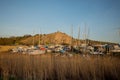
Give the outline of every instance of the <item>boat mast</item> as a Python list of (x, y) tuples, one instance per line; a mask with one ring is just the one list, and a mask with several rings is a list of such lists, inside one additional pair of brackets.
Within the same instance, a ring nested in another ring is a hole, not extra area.
[(87, 33), (87, 37), (88, 41), (87, 44), (91, 43), (90, 42), (89, 38), (90, 36), (90, 28), (88, 27)]
[(85, 24), (85, 30), (84, 35), (85, 41), (85, 45), (87, 45), (87, 39), (86, 41), (87, 37), (87, 33), (86, 28), (86, 22)]
[(39, 30), (39, 43), (38, 43), (40, 47), (40, 28)]
[(81, 45), (80, 44), (80, 27), (79, 25), (78, 32), (78, 40), (77, 43), (78, 41), (77, 46)]
[[(120, 38), (120, 27), (118, 30), (119, 40)], [(119, 41), (119, 43), (120, 43), (120, 42)]]
[(33, 47), (34, 45), (34, 29), (33, 31)]
[(73, 25), (71, 25), (71, 45), (70, 43), (71, 47), (71, 51), (73, 52)]

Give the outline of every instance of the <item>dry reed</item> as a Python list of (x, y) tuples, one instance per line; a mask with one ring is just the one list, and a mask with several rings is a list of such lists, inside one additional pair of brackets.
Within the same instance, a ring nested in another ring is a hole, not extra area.
[(97, 56), (83, 57), (79, 55), (75, 55), (72, 57), (56, 57), (52, 55), (41, 55), (33, 56), (29, 55), (11, 54), (1, 54), (0, 57), (0, 80), (120, 80), (120, 59), (115, 57), (105, 57)]

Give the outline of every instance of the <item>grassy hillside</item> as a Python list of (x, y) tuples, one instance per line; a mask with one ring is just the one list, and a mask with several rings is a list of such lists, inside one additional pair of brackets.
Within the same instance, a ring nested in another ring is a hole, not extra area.
[[(41, 35), (37, 34), (33, 36), (29, 35), (25, 35), (20, 37), (16, 37), (4, 38), (0, 38), (0, 45), (17, 45), (21, 44), (28, 45), (33, 45), (33, 41), (35, 46), (36, 45), (40, 43), (41, 44), (71, 44), (71, 40), (72, 40), (71, 36), (70, 36), (65, 33), (59, 32), (60, 31), (48, 34), (39, 34)], [(103, 42), (99, 41), (87, 40), (88, 41), (92, 44), (101, 44), (110, 43), (108, 42)], [(86, 41), (82, 40), (78, 40), (74, 38), (73, 40), (73, 44), (77, 44), (79, 41), (79, 43), (83, 43)]]
[(56, 32), (54, 33), (49, 34), (45, 34), (38, 36), (40, 35), (36, 35), (33, 37), (33, 36), (26, 39), (20, 41), (21, 43), (26, 44), (33, 44), (33, 40), (34, 38), (34, 43), (37, 44), (39, 43), (39, 39), (40, 40), (40, 44), (65, 44), (63, 43), (68, 44), (70, 44), (71, 40), (71, 37), (64, 33), (60, 32)]

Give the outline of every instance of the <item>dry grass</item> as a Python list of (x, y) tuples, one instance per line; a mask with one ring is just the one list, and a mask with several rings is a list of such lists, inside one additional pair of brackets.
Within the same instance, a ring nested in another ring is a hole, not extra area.
[(0, 53), (6, 52), (11, 49), (18, 47), (28, 47), (26, 46), (20, 46), (22, 45), (18, 46), (10, 46), (8, 45), (4, 46), (0, 45)]
[(120, 60), (119, 58), (111, 57), (99, 57), (101, 56), (92, 57), (92, 56), (88, 58), (80, 56), (81, 55), (76, 55), (71, 58), (69, 57), (54, 57), (54, 56), (49, 54), (45, 55), (41, 55), (33, 56), (28, 55), (10, 54), (1, 54), (0, 57), (0, 76), (1, 80), (120, 80)]
[(17, 47), (15, 46), (1, 46), (0, 44), (0, 52), (4, 52), (9, 50), (10, 49)]

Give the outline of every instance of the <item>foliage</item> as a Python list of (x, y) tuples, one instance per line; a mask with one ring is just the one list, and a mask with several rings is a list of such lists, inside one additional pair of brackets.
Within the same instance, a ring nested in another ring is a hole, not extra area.
[(21, 40), (25, 39), (32, 36), (30, 35), (23, 35), (25, 36), (12, 37), (7, 37), (9, 38), (3, 37), (1, 37), (0, 40), (0, 45), (16, 45), (17, 43), (17, 45), (21, 44), (20, 41)]

